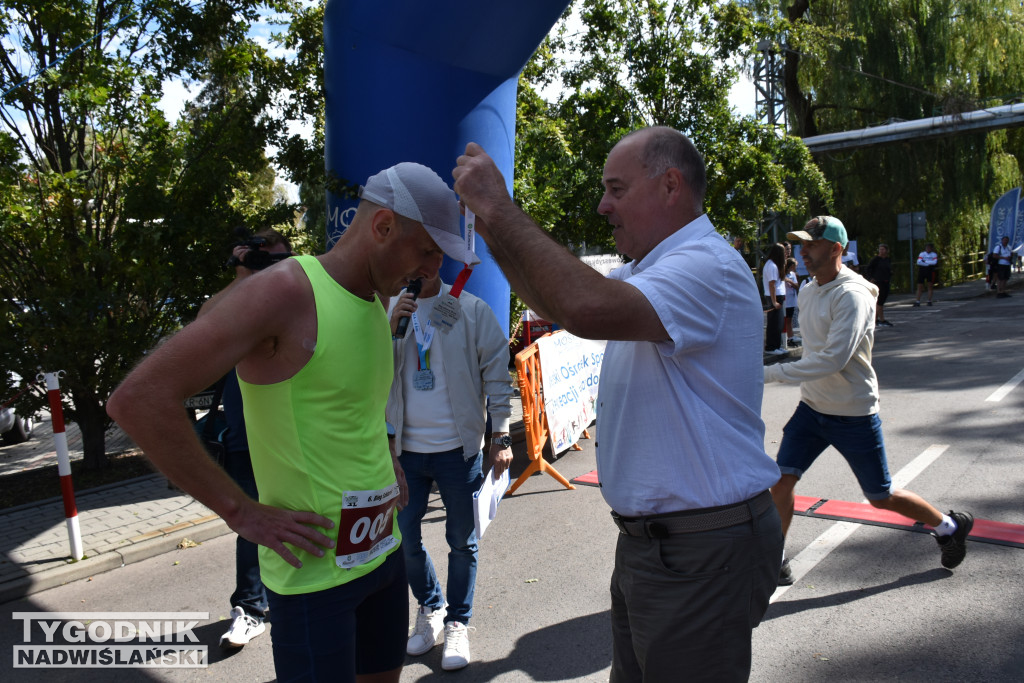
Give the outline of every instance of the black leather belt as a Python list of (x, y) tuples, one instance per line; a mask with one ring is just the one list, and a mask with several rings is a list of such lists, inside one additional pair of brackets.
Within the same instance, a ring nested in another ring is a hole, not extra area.
[(756, 515), (760, 516), (772, 506), (773, 502), (769, 491), (765, 491), (753, 498), (743, 502), (732, 505), (636, 518), (622, 517), (612, 510), (611, 514), (620, 533), (631, 536), (659, 539), (678, 534), (695, 533), (716, 530), (744, 523), (751, 520), (751, 506)]

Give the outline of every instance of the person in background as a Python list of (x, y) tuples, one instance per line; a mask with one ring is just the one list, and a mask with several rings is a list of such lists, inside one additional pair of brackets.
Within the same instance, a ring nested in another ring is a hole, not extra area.
[(783, 346), (783, 336), (785, 313), (784, 309), (786, 288), (783, 275), (785, 271), (785, 248), (783, 244), (777, 243), (770, 247), (767, 258), (762, 267), (762, 282), (767, 308), (764, 351), (771, 355), (786, 355), (787, 351)]
[(1013, 257), (1013, 252), (1009, 245), (1009, 237), (1004, 235), (992, 251), (997, 260), (995, 269), (997, 289), (997, 298), (1009, 298), (1011, 295), (1006, 291), (1008, 282), (1011, 275), (1011, 264)]
[[(430, 324), (432, 310), (452, 289), (437, 276), (424, 280), (418, 300), (407, 292), (392, 303), (390, 318), (393, 333), (402, 318), (416, 317), (405, 336), (394, 339), (395, 374), (385, 414), (395, 433), (390, 443), (402, 466), (409, 488), (409, 504), (399, 512), (398, 521), (402, 536), (410, 588), (419, 605), (415, 627), (407, 643), (407, 655), (419, 656), (431, 650), (443, 630), (444, 644), (441, 665), (444, 670), (458, 670), (470, 664), (468, 625), (472, 612), (478, 557), (473, 498), (491, 469), (499, 477), (512, 462), (509, 427), (513, 389), (509, 366), (508, 342), (491, 308), (482, 300), (464, 290), (458, 299), (460, 314), (447, 334)], [(441, 588), (432, 560), (422, 542), (421, 527), (431, 491), (435, 484), (445, 507), (445, 537), (449, 547), (446, 591)], [(489, 414), (493, 430), (486, 460), (482, 451)]]
[(856, 252), (852, 251), (848, 249), (844, 249), (842, 260), (842, 264), (854, 272), (859, 272), (859, 261)]
[(893, 327), (892, 323), (886, 320), (884, 312), (884, 306), (890, 292), (890, 287), (892, 270), (888, 244), (879, 244), (877, 255), (872, 258), (866, 266), (864, 275), (878, 290), (876, 305), (876, 326)]
[(784, 280), (786, 289), (785, 300), (785, 330), (787, 338), (787, 346), (796, 347), (800, 345), (802, 339), (794, 335), (794, 325), (797, 309), (797, 301), (799, 286), (799, 281), (797, 273), (797, 260), (791, 257), (786, 258), (786, 272)]
[[(268, 606), (265, 588), (261, 580), (257, 545), (240, 535), (236, 535), (235, 563), (236, 567), (235, 589), (229, 599), (231, 624), (227, 632), (220, 638), (220, 647), (227, 649), (239, 648), (265, 632), (265, 620)], [(228, 427), (222, 439), (225, 447), (224, 469), (246, 494), (256, 500), (260, 499), (253, 471), (244, 420), (242, 400), (236, 372), (233, 368), (226, 376), (222, 399), (224, 412)], [(252, 247), (241, 244), (234, 246), (229, 264), (235, 264), (235, 278), (229, 285), (209, 298), (201, 307), (197, 317), (205, 316), (219, 304), (230, 290), (269, 264), (269, 259), (251, 257)], [(255, 250), (269, 254), (291, 255), (291, 248), (287, 239), (279, 231), (269, 228), (254, 234)]]
[(917, 291), (915, 300), (913, 306), (919, 307), (925, 286), (927, 284), (928, 297), (927, 306), (933, 306), (933, 290), (937, 274), (938, 254), (935, 252), (933, 243), (926, 243), (925, 250), (919, 253), (916, 263), (918, 269), (917, 274)]
[[(850, 465), (866, 498), (874, 508), (892, 511), (932, 527), (939, 546), (942, 566), (951, 569), (960, 565), (967, 552), (966, 541), (974, 522), (971, 513), (951, 511), (946, 515), (912, 491), (892, 487), (879, 415), (878, 380), (871, 363), (877, 288), (841, 264), (842, 252), (848, 241), (843, 223), (833, 216), (819, 216), (810, 220), (801, 231), (789, 233), (789, 238), (802, 240), (801, 256), (813, 280), (800, 294), (804, 348), (800, 360), (763, 367), (764, 381), (800, 384), (801, 400), (792, 418), (785, 425), (776, 461), (783, 476), (770, 490), (786, 533), (793, 518), (797, 482), (827, 447), (833, 446)], [(788, 560), (784, 560), (779, 577), (779, 585), (791, 585), (795, 578)]]

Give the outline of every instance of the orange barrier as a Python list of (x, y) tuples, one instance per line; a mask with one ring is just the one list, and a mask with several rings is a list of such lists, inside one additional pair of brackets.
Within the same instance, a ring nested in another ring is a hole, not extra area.
[[(512, 494), (532, 474), (539, 471), (547, 473), (569, 489), (576, 488), (550, 464), (543, 458), (543, 450), (549, 435), (546, 414), (544, 409), (543, 386), (538, 348), (535, 341), (516, 355), (515, 362), (521, 394), (523, 418), (530, 464), (507, 491), (506, 495)], [(583, 450), (574, 443), (573, 450)], [(582, 437), (591, 438), (585, 430)]]

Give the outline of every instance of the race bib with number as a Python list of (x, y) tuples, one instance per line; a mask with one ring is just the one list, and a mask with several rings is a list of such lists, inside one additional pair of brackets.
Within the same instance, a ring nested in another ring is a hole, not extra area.
[(374, 491), (345, 491), (336, 546), (336, 565), (347, 570), (367, 563), (380, 556), (396, 546), (398, 542), (393, 535), (394, 513), (399, 498), (399, 487), (397, 482), (386, 488)]

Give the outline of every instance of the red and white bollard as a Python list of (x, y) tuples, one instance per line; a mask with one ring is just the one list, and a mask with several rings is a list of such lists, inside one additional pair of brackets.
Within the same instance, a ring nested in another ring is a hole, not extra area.
[(64, 371), (53, 373), (44, 373), (37, 379), (45, 379), (55, 442), (63, 501), (72, 559), (76, 561), (81, 560), (84, 555), (71, 475), (70, 460), (59, 388), (59, 377)]

